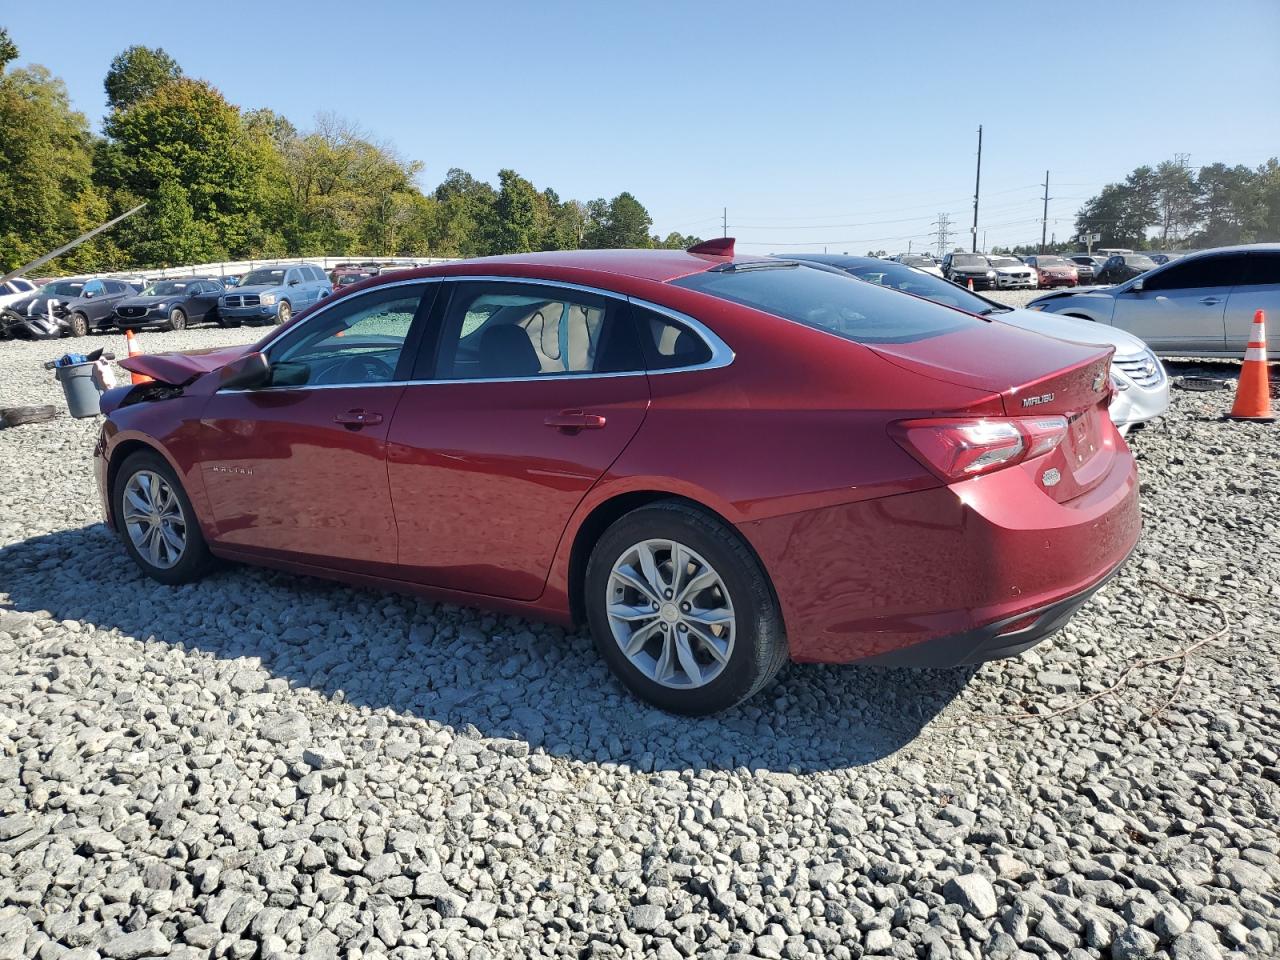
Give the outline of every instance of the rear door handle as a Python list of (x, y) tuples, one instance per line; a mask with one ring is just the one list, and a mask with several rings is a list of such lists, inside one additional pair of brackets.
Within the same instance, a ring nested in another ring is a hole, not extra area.
[(1207, 305), (1215, 305), (1222, 302), (1219, 298), (1211, 296), (1200, 298), (1200, 302)]
[(356, 408), (333, 416), (334, 422), (345, 426), (351, 429), (358, 429), (365, 426), (376, 425), (383, 422), (382, 414), (365, 410), (360, 408)]
[(606, 418), (601, 415), (591, 414), (576, 410), (567, 410), (547, 417), (543, 422), (549, 427), (568, 432), (575, 432), (585, 429), (600, 429), (606, 427)]

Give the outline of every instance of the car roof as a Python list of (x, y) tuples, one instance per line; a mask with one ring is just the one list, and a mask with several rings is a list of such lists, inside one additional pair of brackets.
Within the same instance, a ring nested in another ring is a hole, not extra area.
[(886, 262), (879, 258), (850, 255), (840, 255), (799, 253), (784, 255), (779, 258), (814, 262), (839, 267), (847, 267), (882, 265)]
[(576, 269), (660, 282), (668, 282), (689, 275), (703, 272), (715, 265), (730, 262), (753, 262), (767, 258), (753, 256), (735, 257), (712, 256), (679, 250), (606, 249), (542, 252), (481, 258), (459, 262), (505, 266), (539, 266)]

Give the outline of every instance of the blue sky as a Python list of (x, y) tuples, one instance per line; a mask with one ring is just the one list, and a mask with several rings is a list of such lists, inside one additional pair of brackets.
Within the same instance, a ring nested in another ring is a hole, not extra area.
[(429, 189), (454, 165), (490, 180), (505, 166), (562, 195), (585, 200), (629, 190), (649, 208), (657, 231), (719, 235), (721, 210), (727, 206), (730, 231), (748, 251), (907, 249), (927, 244), (937, 212), (949, 212), (964, 243), (970, 226), (977, 125), (984, 125), (983, 200), (979, 228), (990, 246), (1038, 239), (1043, 172), (1051, 169), (1049, 230), (1065, 237), (1080, 201), (1138, 165), (1187, 153), (1193, 166), (1218, 161), (1255, 165), (1280, 152), (1280, 1), (1031, 4), (1027, 3), (857, 3), (495, 2), (154, 2), (65, 0), (56, 6), (13, 3), (0, 18), (20, 47), (22, 60), (43, 63), (66, 80), (75, 105), (98, 124), (106, 109), (101, 83), (112, 56), (133, 42), (166, 48), (189, 74), (207, 79), (243, 108), (269, 106), (305, 128), (319, 111), (335, 111), (424, 165), (423, 185)]

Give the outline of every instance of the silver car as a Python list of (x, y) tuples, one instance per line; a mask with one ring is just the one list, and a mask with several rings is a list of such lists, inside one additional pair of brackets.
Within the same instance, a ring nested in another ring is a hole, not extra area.
[[(1280, 318), (1280, 242), (1214, 249), (1182, 257), (1115, 286), (1045, 294), (1028, 304), (1030, 310), (1056, 313), (1109, 325), (1137, 336), (1162, 356), (1222, 357), (1239, 358), (1244, 356), (1255, 311), (1262, 308), (1274, 318)], [(1274, 353), (1280, 353), (1280, 321), (1270, 324), (1268, 348)]]

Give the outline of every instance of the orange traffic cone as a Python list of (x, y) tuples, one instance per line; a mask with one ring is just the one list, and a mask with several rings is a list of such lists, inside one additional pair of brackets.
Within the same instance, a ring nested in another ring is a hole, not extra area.
[[(131, 357), (139, 355), (143, 353), (138, 343), (138, 338), (131, 329), (126, 331), (127, 355)], [(152, 382), (153, 378), (141, 373), (131, 372), (131, 383), (136, 384)]]
[(972, 278), (969, 278), (967, 284), (967, 288), (969, 292), (974, 292), (974, 283)]
[(1269, 422), (1274, 420), (1270, 403), (1269, 380), (1264, 311), (1260, 309), (1256, 311), (1233, 406), (1229, 415), (1230, 419), (1264, 421)]

